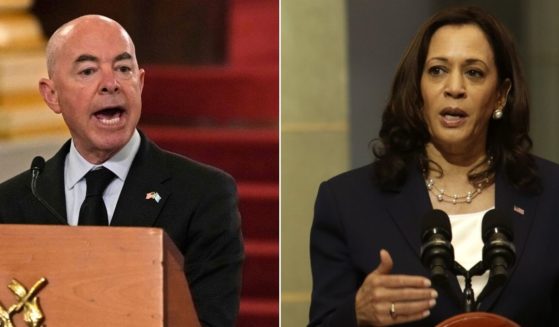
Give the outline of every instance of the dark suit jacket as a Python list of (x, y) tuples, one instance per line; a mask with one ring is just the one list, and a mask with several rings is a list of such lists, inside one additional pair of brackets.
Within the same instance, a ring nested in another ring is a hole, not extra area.
[[(317, 197), (311, 235), (311, 258), (313, 278), (313, 289), (310, 313), (310, 326), (355, 326), (355, 295), (367, 274), (373, 271), (379, 263), (379, 251), (383, 248), (389, 251), (394, 261), (393, 273), (430, 276), (420, 259), (420, 231), (421, 217), (432, 208), (422, 174), (416, 169), (410, 169), (407, 181), (400, 190), (382, 192), (373, 181), (371, 165), (339, 175), (321, 184)], [(516, 260), (506, 285), (490, 294), (481, 303), (480, 309), (505, 316), (523, 326), (559, 326), (559, 201), (559, 165), (537, 158), (537, 163), (544, 187), (543, 193), (539, 195), (527, 195), (516, 191), (500, 171), (496, 177), (496, 207), (505, 210), (512, 216), (514, 227), (514, 242), (516, 249)], [(455, 299), (462, 295), (456, 278), (451, 281), (451, 290), (438, 290), (439, 298), (429, 317), (405, 326), (433, 326), (447, 318), (463, 312), (461, 304)]]
[[(185, 257), (185, 271), (199, 318), (205, 326), (233, 326), (238, 312), (241, 281), (241, 271), (244, 254), (237, 203), (236, 187), (232, 178), (222, 171), (162, 150), (140, 133), (141, 144), (124, 184), (111, 222), (112, 226), (139, 226), (164, 228)], [(67, 224), (66, 220), (61, 221), (54, 216), (32, 195), (30, 187), (30, 172), (28, 171), (0, 184), (0, 222), (8, 224)], [(37, 187), (38, 192), (61, 216), (66, 217), (64, 185), (64, 161), (70, 146), (69, 140), (54, 157), (47, 161), (43, 171), (38, 178)], [(158, 192), (161, 197), (161, 202), (145, 199), (148, 192)]]

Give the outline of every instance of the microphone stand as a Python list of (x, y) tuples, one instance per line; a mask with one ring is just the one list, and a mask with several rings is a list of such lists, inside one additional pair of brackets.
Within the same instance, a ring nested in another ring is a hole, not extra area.
[[(487, 269), (484, 266), (482, 260), (475, 265), (469, 270), (467, 270), (457, 262), (455, 260), (453, 268), (453, 273), (458, 276), (463, 276), (465, 279), (465, 287), (463, 293), (463, 303), (465, 312), (471, 312), (478, 309), (479, 302), (475, 301), (475, 295), (472, 286), (471, 280), (473, 276), (480, 276), (484, 274)], [(482, 297), (478, 297), (478, 301), (479, 299)]]
[(63, 224), (67, 224), (67, 220), (60, 215), (55, 209), (40, 196), (37, 189), (37, 183), (41, 172), (44, 168), (45, 162), (43, 158), (38, 156), (33, 159), (31, 167), (31, 180), (30, 185), (32, 194), (43, 206)]

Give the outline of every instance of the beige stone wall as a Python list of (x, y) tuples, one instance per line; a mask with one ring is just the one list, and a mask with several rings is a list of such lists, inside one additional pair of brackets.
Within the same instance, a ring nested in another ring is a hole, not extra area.
[(303, 326), (307, 325), (311, 288), (311, 278), (309, 256), (309, 235), (316, 193), (320, 182), (347, 169), (349, 160), (348, 123), (347, 48), (345, 1), (336, 0), (282, 0), (281, 5), (282, 52), (281, 57), (281, 117), (281, 274), (281, 314), (282, 326)]
[(559, 21), (556, 17), (559, 13), (559, 1), (533, 0), (524, 3), (524, 11), (528, 17), (525, 26), (525, 32), (528, 43), (528, 56), (525, 61), (527, 69), (527, 79), (529, 83), (531, 110), (531, 134), (533, 138), (535, 153), (559, 163), (559, 107), (559, 103), (557, 95), (559, 90)]

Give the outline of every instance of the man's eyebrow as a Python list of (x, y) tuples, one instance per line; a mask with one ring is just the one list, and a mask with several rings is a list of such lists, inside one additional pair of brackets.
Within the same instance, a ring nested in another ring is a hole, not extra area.
[(75, 63), (79, 63), (87, 61), (99, 62), (98, 58), (92, 55), (86, 54), (81, 54), (75, 61)]
[[(99, 62), (98, 58), (92, 55), (86, 54), (81, 54), (75, 61), (75, 63), (79, 63), (89, 61), (95, 62)], [(115, 62), (123, 60), (128, 60), (132, 59), (132, 55), (127, 52), (125, 52), (116, 56), (114, 60)]]
[(127, 52), (125, 52), (116, 56), (114, 61), (128, 60), (132, 59), (132, 55)]

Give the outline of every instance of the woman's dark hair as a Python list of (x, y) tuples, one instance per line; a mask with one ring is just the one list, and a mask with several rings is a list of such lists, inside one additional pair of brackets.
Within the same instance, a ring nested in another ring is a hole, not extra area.
[(498, 85), (502, 85), (507, 78), (511, 81), (511, 87), (505, 107), (503, 117), (499, 120), (491, 120), (488, 127), (487, 150), (493, 157), (493, 164), (486, 171), (470, 176), (470, 180), (491, 174), (499, 167), (503, 167), (507, 178), (517, 189), (528, 192), (538, 192), (541, 188), (533, 157), (530, 153), (532, 142), (528, 134), (529, 118), (529, 106), (526, 86), (512, 37), (503, 24), (491, 15), (476, 7), (456, 7), (443, 10), (435, 14), (421, 27), (401, 60), (394, 79), (389, 100), (383, 114), (379, 138), (373, 141), (373, 152), (376, 158), (374, 168), (376, 179), (382, 188), (389, 189), (402, 186), (407, 178), (408, 165), (417, 163), (424, 168), (428, 160), (425, 153), (425, 146), (430, 140), (430, 134), (422, 113), (423, 101), (420, 89), (420, 83), (431, 38), (438, 29), (447, 25), (459, 25), (474, 24), (482, 30), (492, 48), (498, 73)]

